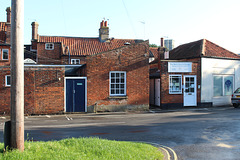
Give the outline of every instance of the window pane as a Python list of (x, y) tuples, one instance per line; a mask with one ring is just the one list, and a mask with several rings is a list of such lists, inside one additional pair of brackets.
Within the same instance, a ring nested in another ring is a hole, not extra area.
[(114, 78), (115, 77), (115, 73), (111, 73), (111, 78)]
[(119, 84), (116, 84), (116, 89), (119, 89)]
[(124, 94), (124, 90), (120, 90), (121, 94)]
[(119, 77), (120, 76), (119, 73), (116, 73), (116, 77)]
[(10, 85), (10, 76), (7, 76), (7, 85)]
[(192, 76), (190, 79), (191, 84), (192, 83), (194, 83), (194, 78)]
[(121, 78), (124, 79), (124, 73), (121, 73)]
[(117, 83), (121, 82), (120, 81), (117, 77), (116, 82)]
[(119, 94), (119, 90), (117, 88), (116, 93), (117, 94)]
[(213, 77), (214, 81), (214, 88), (213, 90), (214, 94), (213, 92), (214, 96), (223, 96), (223, 91), (222, 84), (223, 86), (222, 79), (224, 77), (220, 76), (215, 76)]
[(123, 89), (124, 88), (124, 84), (121, 84), (121, 88)]
[(111, 92), (111, 94), (115, 94), (115, 90), (112, 89)]
[(3, 59), (6, 60), (8, 59), (8, 50), (3, 50)]
[(233, 77), (231, 76), (227, 76), (225, 77), (224, 78), (224, 95), (231, 95), (233, 92)]
[(181, 93), (181, 76), (170, 76), (170, 84), (169, 88), (170, 86), (169, 91), (171, 93)]
[(111, 84), (111, 89), (114, 89), (115, 88), (115, 84)]
[(190, 88), (190, 92), (194, 93), (194, 88)]

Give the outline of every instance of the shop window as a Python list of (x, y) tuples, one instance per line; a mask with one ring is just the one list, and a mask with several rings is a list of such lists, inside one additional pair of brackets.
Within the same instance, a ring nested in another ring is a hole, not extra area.
[(217, 75), (218, 76), (213, 76), (213, 93), (214, 97), (221, 96), (230, 96), (233, 92), (233, 85), (234, 87), (233, 82), (234, 84), (233, 80), (233, 76), (229, 76)]
[(181, 94), (182, 92), (182, 76), (180, 75), (170, 75), (169, 78), (169, 94)]
[(125, 96), (126, 94), (126, 72), (120, 71), (111, 71), (110, 74), (110, 96)]
[(54, 48), (54, 43), (46, 43), (45, 45), (45, 49), (48, 50), (53, 50)]

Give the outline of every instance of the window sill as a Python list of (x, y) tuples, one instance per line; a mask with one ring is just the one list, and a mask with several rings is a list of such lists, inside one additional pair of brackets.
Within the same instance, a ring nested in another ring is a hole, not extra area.
[(176, 95), (184, 94), (182, 93), (168, 93), (171, 95), (178, 94)]
[(128, 96), (109, 96), (108, 99), (128, 99)]

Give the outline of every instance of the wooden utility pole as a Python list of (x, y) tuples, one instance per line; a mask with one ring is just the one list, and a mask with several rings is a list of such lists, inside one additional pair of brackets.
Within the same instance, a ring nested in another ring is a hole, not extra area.
[(24, 149), (24, 61), (23, 63), (24, 57), (24, 40), (23, 35), (24, 31), (24, 0), (12, 0), (11, 5), (12, 9), (11, 26), (11, 138), (10, 140), (11, 146), (9, 147), (18, 149), (21, 151), (25, 150)]

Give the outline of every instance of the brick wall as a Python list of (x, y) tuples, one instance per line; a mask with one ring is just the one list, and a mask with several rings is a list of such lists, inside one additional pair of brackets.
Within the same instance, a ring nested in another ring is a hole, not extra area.
[(61, 43), (54, 43), (54, 49), (52, 50), (46, 50), (45, 48), (45, 44), (47, 43), (38, 43), (37, 46), (37, 56), (38, 64), (62, 64), (61, 58), (62, 52), (62, 47)]
[(9, 114), (10, 112), (10, 87), (6, 87), (5, 84), (5, 77), (6, 75), (10, 75), (10, 67), (0, 67), (0, 114)]
[[(149, 72), (148, 53), (149, 49), (148, 45), (148, 41), (142, 43), (126, 46), (107, 52), (87, 57), (87, 63), (86, 67), (88, 91), (88, 107), (97, 106), (97, 110), (106, 111), (113, 111), (129, 109), (144, 109), (148, 109), (149, 105)], [(109, 97), (109, 71), (126, 71), (126, 91), (127, 97), (121, 99)]]
[[(168, 73), (168, 61), (161, 61), (161, 86), (160, 91), (161, 89), (160, 95), (161, 107), (170, 106), (177, 104), (175, 105), (180, 105), (181, 108), (183, 105), (183, 93), (181, 94), (169, 94), (169, 75), (175, 75), (173, 74), (182, 75), (182, 85), (184, 81), (184, 75), (196, 75), (197, 86), (200, 85), (201, 85), (201, 60), (200, 58), (196, 58), (194, 59), (184, 59), (180, 61), (183, 62), (192, 62), (192, 72), (190, 73)], [(197, 87), (197, 103), (200, 103), (201, 101), (201, 89)], [(179, 60), (176, 62), (180, 62)]]
[[(49, 114), (60, 113), (64, 111), (64, 77), (65, 73), (63, 68), (51, 67), (46, 68), (40, 67), (42, 68), (36, 67), (25, 67), (24, 79), (25, 83), (24, 88), (24, 93), (25, 105), (24, 110), (25, 114)], [(10, 67), (2, 67), (0, 70), (0, 84), (0, 114), (10, 114), (10, 87), (5, 87), (5, 75), (10, 75)]]
[[(71, 59), (80, 59), (80, 64), (86, 64), (86, 56), (70, 56), (70, 62), (71, 64)], [(69, 64), (69, 56), (65, 55), (61, 57), (62, 63), (63, 64)]]

